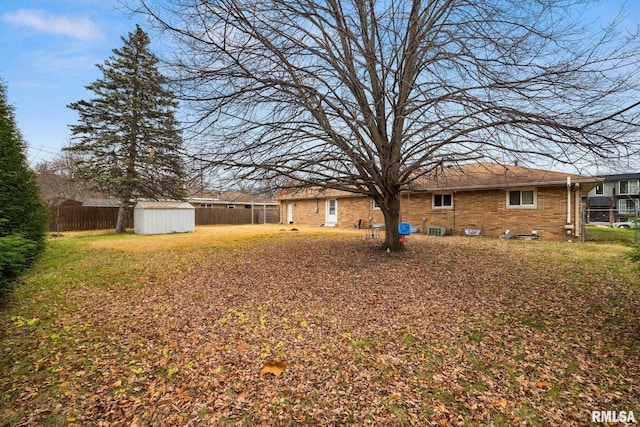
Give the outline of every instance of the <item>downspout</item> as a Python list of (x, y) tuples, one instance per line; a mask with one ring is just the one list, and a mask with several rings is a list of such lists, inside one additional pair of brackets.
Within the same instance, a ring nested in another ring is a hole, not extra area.
[(571, 236), (575, 232), (575, 228), (573, 224), (572, 226), (571, 219), (571, 177), (567, 177), (567, 212), (566, 223), (564, 227), (568, 236)]
[(571, 225), (571, 178), (567, 176), (567, 216), (566, 223), (567, 225)]
[(580, 232), (580, 211), (581, 213), (580, 204), (580, 192), (579, 190), (580, 186), (579, 182), (574, 185), (575, 197), (575, 223), (574, 236), (579, 237), (581, 233)]
[(453, 213), (452, 211), (453, 217), (453, 228), (451, 234), (452, 235), (454, 235), (456, 228), (457, 209), (457, 205), (455, 199), (456, 191), (453, 191), (452, 195), (453, 199), (452, 201), (453, 207)]

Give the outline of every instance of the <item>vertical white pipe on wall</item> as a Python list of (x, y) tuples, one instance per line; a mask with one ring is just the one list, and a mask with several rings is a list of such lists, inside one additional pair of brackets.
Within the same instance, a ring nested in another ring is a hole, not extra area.
[(576, 237), (580, 237), (581, 223), (581, 213), (580, 204), (581, 200), (579, 188), (580, 187), (579, 183), (575, 183), (575, 202), (574, 206), (575, 216), (575, 225), (574, 232)]
[(567, 177), (567, 215), (566, 224), (569, 225), (571, 224), (571, 177)]

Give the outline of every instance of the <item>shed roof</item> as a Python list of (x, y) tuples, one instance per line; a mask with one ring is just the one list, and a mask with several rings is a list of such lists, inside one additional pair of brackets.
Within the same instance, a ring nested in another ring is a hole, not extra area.
[(191, 204), (187, 202), (173, 201), (138, 201), (135, 206), (135, 209), (195, 209)]

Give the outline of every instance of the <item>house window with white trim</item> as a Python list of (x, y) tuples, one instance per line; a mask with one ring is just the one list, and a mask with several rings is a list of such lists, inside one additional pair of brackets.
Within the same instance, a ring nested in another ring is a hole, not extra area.
[(535, 209), (537, 206), (537, 191), (534, 189), (521, 189), (517, 190), (511, 190), (507, 191), (507, 208)]
[(380, 207), (375, 200), (376, 199), (372, 200), (372, 206), (373, 210), (378, 210), (382, 209)]
[(602, 182), (595, 187), (595, 194), (598, 195), (603, 195), (604, 193), (604, 187)]
[(636, 212), (636, 201), (632, 199), (621, 199), (619, 202), (619, 213), (623, 215), (634, 215)]
[(638, 180), (628, 180), (626, 181), (620, 181), (619, 184), (619, 193), (617, 194), (624, 195), (634, 195), (638, 194)]
[(435, 209), (451, 209), (453, 205), (453, 196), (450, 192), (445, 194), (433, 194), (432, 203), (432, 207)]

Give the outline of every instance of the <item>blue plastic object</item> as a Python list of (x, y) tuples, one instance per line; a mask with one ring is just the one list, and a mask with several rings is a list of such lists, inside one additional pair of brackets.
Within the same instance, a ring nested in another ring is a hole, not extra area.
[(400, 223), (398, 227), (398, 231), (400, 235), (410, 235), (411, 233), (411, 226), (409, 223), (403, 222), (401, 223)]

